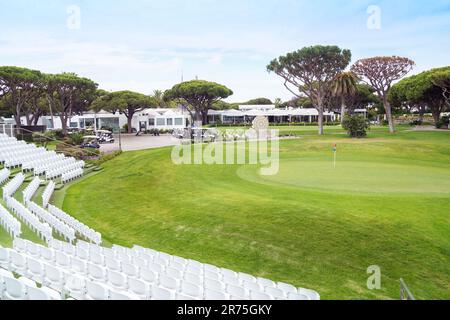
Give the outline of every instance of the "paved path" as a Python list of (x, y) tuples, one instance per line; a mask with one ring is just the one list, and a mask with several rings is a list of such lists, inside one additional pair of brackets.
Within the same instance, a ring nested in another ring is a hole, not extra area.
[[(170, 146), (179, 145), (181, 141), (169, 135), (156, 136), (147, 135), (137, 136), (134, 134), (130, 135), (126, 134), (121, 135), (122, 145), (122, 151), (130, 151), (150, 149)], [(118, 135), (114, 135), (115, 143), (113, 144), (104, 144), (100, 147), (102, 152), (111, 152), (119, 150), (119, 139)]]

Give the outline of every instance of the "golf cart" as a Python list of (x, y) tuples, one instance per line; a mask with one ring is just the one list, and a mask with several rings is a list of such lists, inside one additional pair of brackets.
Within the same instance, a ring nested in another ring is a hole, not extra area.
[(98, 137), (96, 136), (87, 136), (83, 137), (83, 142), (80, 147), (83, 148), (89, 148), (98, 149), (100, 148), (100, 144), (98, 142)]
[(184, 128), (186, 129), (181, 130), (183, 129), (174, 130), (173, 136), (174, 136), (179, 139), (188, 139), (193, 141), (212, 142), (216, 141), (219, 136), (219, 134), (216, 129), (194, 128)]
[(100, 144), (107, 143), (114, 143), (115, 141), (115, 140), (111, 131), (105, 130), (97, 130), (96, 133), (96, 135)]

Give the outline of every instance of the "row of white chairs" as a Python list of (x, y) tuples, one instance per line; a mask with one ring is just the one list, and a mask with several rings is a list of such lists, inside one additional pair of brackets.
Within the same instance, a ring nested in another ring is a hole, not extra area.
[(73, 244), (76, 239), (75, 230), (62, 221), (57, 218), (46, 210), (38, 205), (34, 202), (30, 201), (28, 204), (28, 209), (34, 214), (43, 222), (47, 224), (58, 234), (68, 241)]
[(9, 178), (10, 174), (10, 172), (7, 168), (3, 168), (5, 169), (0, 170), (0, 185), (1, 185), (6, 182)]
[[(107, 284), (96, 281), (90, 278), (77, 273), (73, 270), (62, 268), (52, 262), (48, 262), (37, 257), (30, 255), (26, 252), (22, 252), (12, 249), (0, 248), (0, 267), (24, 276), (51, 289), (55, 292), (61, 292), (60, 297), (79, 300), (139, 300), (138, 296), (123, 290), (117, 289)], [(167, 292), (154, 296), (155, 299), (163, 300), (167, 298)], [(40, 248), (46, 248), (41, 246)]]
[(17, 279), (15, 278), (13, 273), (4, 269), (0, 268), (0, 300), (36, 300), (40, 301), (49, 300), (61, 300), (61, 294), (56, 291), (44, 286), (38, 287), (35, 281), (24, 277), (21, 277)]
[(34, 171), (34, 175), (39, 175), (49, 173), (48, 177), (53, 179), (72, 171), (75, 169), (80, 169), (84, 168), (85, 164), (83, 161), (78, 161), (71, 157), (67, 157), (54, 151), (49, 151), (44, 148), (32, 144), (28, 144), (23, 141), (19, 141), (14, 138), (3, 135), (0, 138), (0, 163), (4, 163), (5, 167), (10, 168), (19, 167), (21, 166), (23, 171)]
[(54, 181), (49, 181), (49, 182), (44, 191), (42, 195), (42, 203), (44, 208), (48, 208), (47, 207), (54, 192), (55, 188), (56, 185)]
[(102, 235), (79, 221), (68, 214), (62, 210), (53, 205), (49, 204), (48, 207), (48, 211), (63, 222), (65, 223), (75, 230), (79, 235), (81, 237), (98, 245), (102, 244)]
[(61, 178), (61, 182), (64, 184), (79, 178), (82, 176), (84, 172), (83, 169), (78, 168), (80, 169), (75, 169), (66, 173), (62, 174)]
[(3, 198), (5, 201), (7, 197), (11, 197), (21, 186), (23, 183), (25, 179), (25, 175), (24, 174), (20, 172), (11, 180), (3, 187)]
[[(196, 299), (209, 299), (213, 297), (217, 299), (256, 299), (260, 300), (283, 299), (308, 300), (321, 298), (313, 291), (296, 287), (283, 283), (276, 283), (267, 279), (257, 278), (247, 274), (234, 272), (230, 270), (202, 264), (195, 261), (176, 257), (172, 260), (165, 260), (169, 255), (162, 253), (152, 260), (150, 256), (142, 256), (136, 251), (117, 246), (110, 249), (97, 246), (81, 241), (75, 247), (54, 239), (48, 244), (58, 252), (60, 257), (56, 264), (62, 267), (75, 270), (100, 282), (105, 282), (119, 289), (128, 290), (144, 299), (152, 298), (148, 295), (150, 286), (158, 286), (162, 289), (170, 291), (172, 297), (182, 294), (185, 298)], [(132, 250), (131, 256), (125, 251)], [(109, 275), (114, 275), (114, 280), (110, 279)], [(204, 265), (207, 270), (201, 269)], [(68, 257), (61, 258), (64, 254)]]
[(32, 231), (36, 232), (39, 237), (45, 241), (49, 241), (53, 239), (52, 228), (47, 224), (40, 221), (38, 217), (37, 217), (32, 213), (23, 205), (18, 201), (12, 197), (7, 197), (6, 202), (7, 207), (10, 211), (18, 216)]
[(48, 180), (56, 178), (69, 173), (73, 171), (78, 169), (82, 170), (84, 168), (84, 164), (83, 160), (78, 162), (70, 163), (71, 164), (66, 164), (54, 167), (53, 169), (49, 170), (46, 171), (46, 179)]
[(20, 237), (22, 233), (21, 228), (21, 223), (13, 216), (0, 204), (0, 226), (2, 226), (8, 233), (12, 238)]
[(28, 186), (24, 189), (22, 193), (23, 195), (23, 200), (24, 204), (27, 204), (34, 196), (40, 186), (41, 182), (40, 178), (39, 177), (35, 177)]

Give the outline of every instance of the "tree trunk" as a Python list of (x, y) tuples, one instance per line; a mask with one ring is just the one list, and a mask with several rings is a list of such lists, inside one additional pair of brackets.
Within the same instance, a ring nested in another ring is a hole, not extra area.
[(65, 137), (67, 134), (67, 119), (65, 117), (62, 116), (60, 117), (61, 121), (62, 129), (62, 133)]
[(196, 124), (198, 123), (202, 123), (203, 125), (203, 119), (202, 115), (200, 111), (196, 110), (195, 115), (195, 122)]
[(319, 105), (318, 108), (318, 114), (319, 112), (318, 119), (318, 131), (319, 135), (324, 135), (324, 114), (323, 105)]
[(341, 125), (343, 124), (346, 111), (346, 107), (344, 99), (342, 99), (341, 104)]
[(209, 124), (208, 117), (208, 111), (202, 111), (202, 123), (203, 125), (207, 125)]
[(432, 113), (435, 124), (436, 129), (437, 127), (441, 117), (441, 109), (439, 108), (431, 108)]
[(132, 132), (132, 121), (133, 115), (127, 117), (128, 133), (131, 134)]
[(383, 102), (386, 113), (387, 119), (389, 123), (389, 132), (391, 133), (395, 133), (395, 128), (394, 121), (393, 119), (391, 106), (386, 96), (383, 98)]

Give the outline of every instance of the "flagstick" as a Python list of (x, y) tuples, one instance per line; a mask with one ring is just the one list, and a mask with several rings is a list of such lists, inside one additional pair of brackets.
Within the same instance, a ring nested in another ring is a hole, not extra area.
[(335, 150), (334, 155), (334, 169), (336, 169), (336, 163), (337, 157), (337, 153)]

